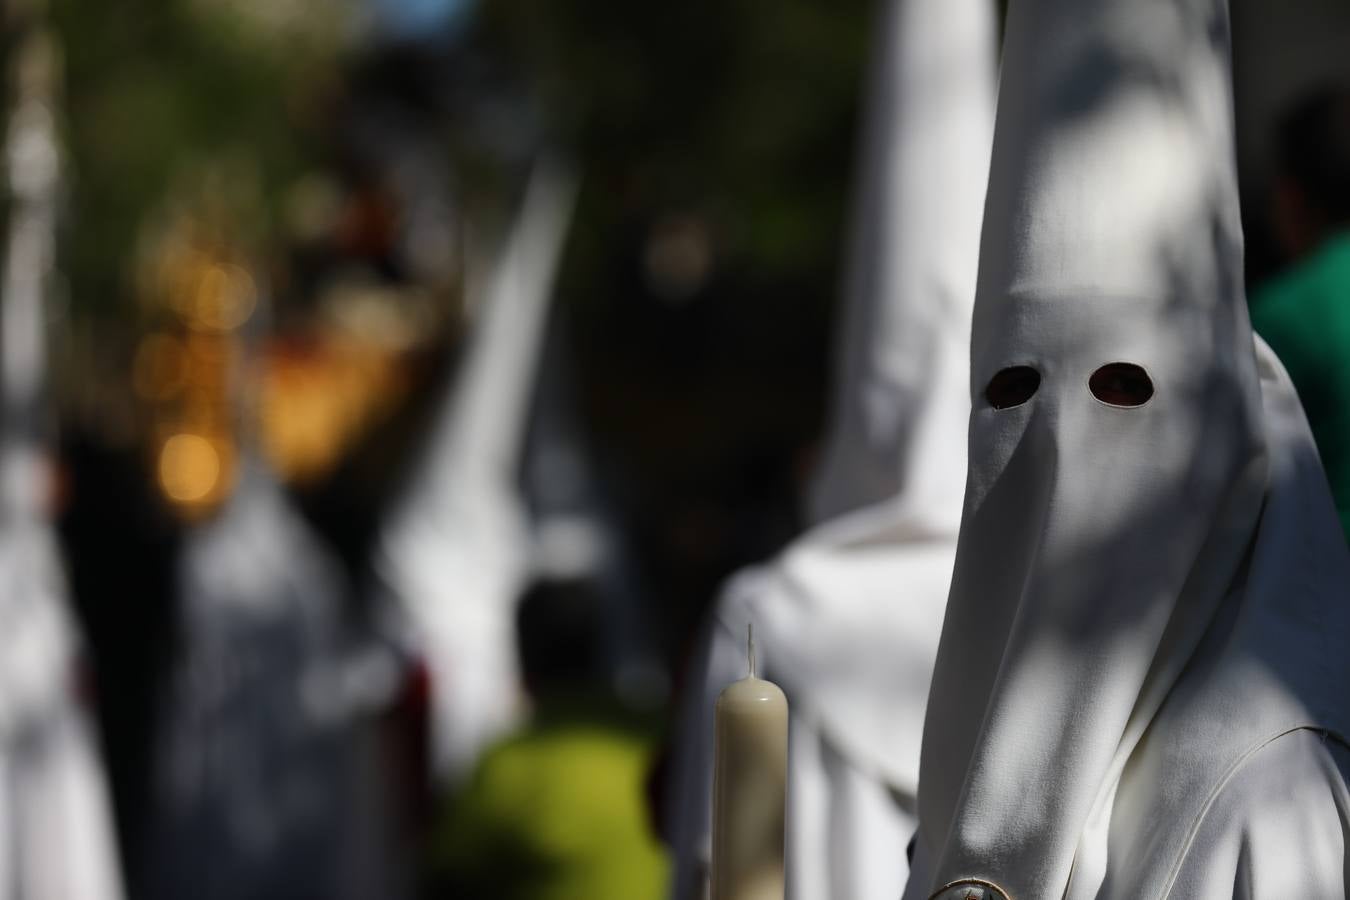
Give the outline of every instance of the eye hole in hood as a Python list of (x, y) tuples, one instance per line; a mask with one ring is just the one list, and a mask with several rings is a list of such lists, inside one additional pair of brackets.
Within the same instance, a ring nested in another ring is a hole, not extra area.
[(1021, 405), (1031, 399), (1039, 388), (1041, 376), (1037, 370), (1028, 366), (1013, 366), (1001, 370), (992, 377), (985, 391), (985, 398), (994, 409), (1005, 409)]
[(1151, 379), (1143, 368), (1135, 364), (1120, 362), (1114, 362), (1102, 366), (1093, 373), (1088, 382), (1089, 388), (1094, 397), (1103, 403), (1111, 406), (1128, 408), (1141, 406), (1153, 397), (1154, 389)]

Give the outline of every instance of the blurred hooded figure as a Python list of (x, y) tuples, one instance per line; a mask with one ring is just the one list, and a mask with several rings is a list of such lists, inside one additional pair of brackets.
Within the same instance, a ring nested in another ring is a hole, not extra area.
[[(257, 449), (255, 381), (246, 370), (233, 387), (241, 460), (234, 489), (222, 507), (188, 529), (177, 564), (174, 642), (157, 707), (145, 882), (151, 900), (357, 900), (400, 897), (411, 885), (410, 873), (399, 872), (389, 773), (383, 769), (377, 717), (392, 705), (399, 686), (399, 659), (389, 641), (356, 614), (348, 578), (336, 556), (299, 512)], [(260, 302), (241, 335), (245, 362), (266, 325), (266, 303)]]
[(540, 163), (532, 174), (520, 214), (481, 293), (472, 287), (479, 317), (455, 383), (433, 425), (424, 455), (379, 540), (374, 566), (399, 626), (424, 657), (431, 676), (431, 764), (438, 779), (452, 782), (465, 776), (485, 746), (518, 724), (523, 708), (523, 692), (514, 636), (515, 608), (530, 573), (530, 532), (518, 479), (525, 424), (554, 275), (570, 217), (575, 187), (572, 175), (550, 163)]
[(889, 0), (881, 9), (855, 209), (840, 366), (831, 432), (811, 496), (811, 528), (772, 563), (734, 577), (717, 607), (693, 668), (672, 771), (672, 820), (667, 827), (676, 847), (676, 900), (700, 897), (708, 867), (713, 703), (724, 685), (744, 675), (746, 624), (754, 622), (763, 672), (783, 687), (791, 703), (787, 860), (787, 894), (800, 900), (894, 900), (903, 887), (907, 868), (904, 851), (913, 831), (923, 710), (954, 558), (965, 475), (966, 372), (981, 211), (992, 135), (995, 80), (995, 9), (987, 0)]
[(1310, 431), (1291, 383), (1275, 355), (1252, 335), (1244, 302), (1241, 228), (1236, 190), (1227, 0), (1013, 0), (1009, 12), (973, 327), (968, 481), (956, 565), (927, 711), (921, 760), (918, 838), (906, 900), (1121, 900), (1346, 897), (1350, 798), (1346, 784), (1350, 563)]
[(609, 604), (588, 578), (538, 581), (523, 594), (516, 622), (523, 672), (533, 702), (528, 724), (487, 749), (439, 824), (433, 839), (432, 885), (428, 895), (466, 900), (652, 900), (660, 895), (667, 881), (668, 861), (645, 816), (642, 782), (652, 740), (644, 719), (625, 712), (598, 677), (606, 667), (603, 645)]
[(197, 527), (187, 538), (179, 568), (177, 643), (158, 728), (148, 881), (150, 897), (285, 900), (398, 896), (401, 881), (388, 867), (389, 826), (370, 717), (391, 692), (396, 676), (378, 650), (357, 639), (346, 616), (347, 587), (336, 560), (296, 512), (270, 472), (250, 454), (233, 497), (214, 519)]
[(11, 206), (0, 318), (3, 421), (0, 433), (0, 897), (4, 900), (118, 900), (123, 894), (105, 777), (89, 715), (80, 698), (81, 639), (68, 602), (66, 580), (50, 518), (49, 471), (45, 463), (41, 405), (45, 364), (44, 299), (53, 277), (60, 166), (54, 112), (57, 48), (39, 27), (31, 27), (17, 45), (17, 101), (12, 109), (6, 145)]

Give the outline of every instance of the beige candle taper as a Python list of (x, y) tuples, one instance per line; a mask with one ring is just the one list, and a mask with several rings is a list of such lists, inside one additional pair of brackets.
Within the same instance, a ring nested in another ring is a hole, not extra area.
[(720, 694), (715, 707), (715, 755), (711, 900), (784, 900), (784, 848), (788, 728), (788, 708), (785, 696), (776, 684), (756, 677), (753, 630), (748, 630), (748, 677), (730, 685)]

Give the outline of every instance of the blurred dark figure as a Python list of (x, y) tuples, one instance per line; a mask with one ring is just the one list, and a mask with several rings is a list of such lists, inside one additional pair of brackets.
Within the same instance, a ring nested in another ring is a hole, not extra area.
[(440, 824), (433, 845), (431, 897), (478, 900), (656, 900), (663, 895), (667, 874), (666, 861), (648, 826), (641, 783), (654, 745), (651, 727), (623, 712), (601, 685), (601, 598), (586, 580), (563, 580), (538, 583), (523, 596), (517, 615), (517, 633), (526, 683), (535, 704), (529, 726), (489, 749)]
[(1328, 86), (1318, 89), (1290, 109), (1279, 122), (1276, 137), (1276, 166), (1273, 216), (1276, 233), (1290, 264), (1286, 271), (1257, 290), (1252, 297), (1252, 323), (1284, 362), (1303, 402), (1328, 475), (1344, 529), (1350, 534), (1350, 86)]
[(403, 892), (393, 861), (373, 711), (384, 709), (398, 676), (392, 659), (348, 621), (346, 584), (336, 561), (292, 507), (289, 498), (260, 459), (247, 458), (236, 491), (222, 511), (188, 532), (177, 567), (178, 596), (172, 658), (162, 685), (155, 739), (146, 896), (168, 900), (186, 897), (240, 900), (396, 900)]
[(60, 523), (67, 554), (73, 599), (88, 630), (98, 704), (129, 897), (141, 896), (138, 863), (143, 858), (151, 777), (151, 752), (156, 686), (167, 668), (173, 590), (173, 562), (179, 554), (179, 532), (144, 475), (142, 457), (132, 450), (111, 448), (87, 433), (72, 428), (63, 435), (62, 457), (67, 475), (68, 500)]

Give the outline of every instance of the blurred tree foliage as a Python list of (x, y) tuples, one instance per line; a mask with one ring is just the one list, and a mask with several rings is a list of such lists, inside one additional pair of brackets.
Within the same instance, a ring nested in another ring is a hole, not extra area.
[[(811, 273), (836, 254), (842, 190), (847, 180), (870, 2), (788, 0), (768, 6), (743, 0), (725, 3), (633, 4), (610, 0), (579, 0), (563, 4), (508, 0), (486, 0), (464, 47), (429, 36), (426, 45), (446, 55), (475, 55), (527, 87), (511, 99), (540, 111), (563, 145), (581, 159), (592, 183), (590, 215), (619, 221), (634, 206), (699, 203), (715, 216), (730, 255), (766, 272)], [(77, 199), (69, 264), (77, 303), (103, 309), (126, 297), (120, 278), (140, 221), (193, 167), (226, 158), (254, 168), (267, 198), (318, 153), (328, 93), (342, 77), (340, 52), (353, 19), (347, 6), (308, 0), (122, 0), (53, 0), (52, 11), (67, 50), (67, 116)], [(446, 70), (445, 93), (454, 92), (461, 70)]]
[[(277, 188), (298, 171), (313, 148), (305, 145), (339, 46), (342, 3), (328, 4), (329, 10), (309, 0), (277, 0), (266, 17), (239, 0), (118, 0), (52, 0), (52, 13), (66, 51), (66, 118), (74, 200), (65, 260), (76, 310), (99, 317), (125, 315), (130, 297), (129, 273), (141, 224), (176, 192), (194, 192), (205, 170), (225, 168), (232, 176), (256, 180), (264, 199), (277, 198)], [(252, 232), (251, 240), (265, 239), (271, 220), (266, 207), (238, 226)]]
[(498, 47), (533, 84), (555, 127), (582, 160), (590, 183), (588, 215), (600, 221), (621, 221), (636, 208), (697, 204), (714, 217), (728, 256), (769, 276), (806, 275), (814, 280), (833, 269), (843, 197), (851, 170), (855, 118), (873, 2), (848, 0), (827, 4), (794, 0), (766, 4), (743, 0), (635, 4), (616, 0), (577, 0), (565, 4), (510, 0), (491, 0), (482, 7), (481, 39)]
[[(871, 0), (753, 2), (744, 0), (632, 3), (621, 0), (573, 0), (567, 3), (488, 0), (467, 43), (517, 74), (558, 142), (580, 159), (585, 178), (576, 228), (566, 258), (561, 291), (578, 352), (586, 416), (604, 449), (607, 478), (625, 492), (625, 512), (658, 610), (675, 645), (728, 570), (773, 551), (795, 528), (795, 499), (821, 419), (847, 206), (854, 167), (857, 123), (875, 3)], [(663, 296), (652, 266), (663, 230), (705, 240), (706, 272), (673, 295)]]
[(875, 0), (807, 0), (635, 3), (624, 0), (479, 0), (463, 27), (390, 42), (361, 29), (370, 4), (350, 0), (49, 0), (66, 49), (68, 128), (73, 197), (65, 260), (75, 315), (95, 324), (97, 343), (136, 327), (134, 260), (148, 222), (210, 182), (250, 186), (234, 223), (269, 265), (285, 253), (278, 227), (287, 187), (311, 169), (339, 168), (370, 131), (400, 133), (396, 141), (440, 148), (459, 210), (479, 208), (485, 192), (502, 208), (531, 151), (548, 144), (577, 160), (585, 183), (560, 285), (588, 424), (615, 464), (606, 471), (665, 590), (697, 603), (731, 566), (763, 553), (791, 530), (791, 508), (806, 449), (819, 428), (861, 94)]

